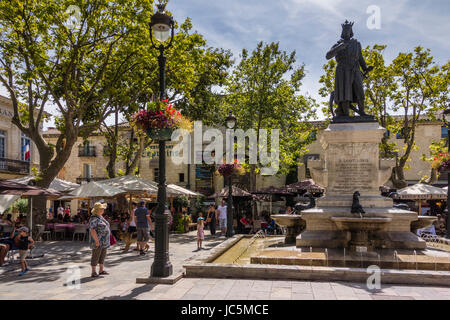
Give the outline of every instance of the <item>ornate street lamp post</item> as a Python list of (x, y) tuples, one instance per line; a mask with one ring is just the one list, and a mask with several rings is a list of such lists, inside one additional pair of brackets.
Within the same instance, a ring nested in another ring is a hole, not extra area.
[[(166, 139), (159, 139), (159, 179), (157, 200), (158, 204), (155, 216), (155, 254), (154, 261), (151, 268), (151, 277), (169, 277), (173, 272), (173, 268), (169, 258), (169, 225), (168, 225), (170, 213), (167, 205), (166, 182), (166, 176), (165, 172), (166, 166), (166, 155), (165, 151), (166, 147)], [(166, 58), (163, 52), (172, 45), (174, 34), (174, 22), (173, 18), (164, 12), (165, 5), (159, 4), (157, 13), (152, 16), (150, 24), (150, 37), (153, 48), (158, 49), (160, 53), (158, 58), (160, 82), (160, 100), (165, 100), (165, 70)], [(153, 41), (153, 34), (159, 43), (158, 47)], [(169, 43), (166, 47), (163, 43), (170, 39)]]
[[(446, 227), (446, 238), (450, 240), (450, 171), (447, 172), (448, 183), (447, 206)], [(450, 108), (449, 108), (444, 111), (444, 122), (447, 127), (447, 145), (448, 151), (450, 154), (450, 138), (449, 134), (450, 120)]]
[[(233, 235), (233, 211), (232, 188), (232, 174), (230, 174), (228, 178), (229, 180), (229, 188), (227, 206), (227, 228), (226, 237), (232, 237)], [(229, 129), (233, 129), (235, 127), (236, 121), (236, 117), (230, 112), (226, 119), (226, 124), (228, 128)], [(234, 141), (233, 136), (233, 134), (230, 134), (229, 149), (229, 153), (232, 161), (234, 160), (233, 149), (234, 151), (233, 145)]]

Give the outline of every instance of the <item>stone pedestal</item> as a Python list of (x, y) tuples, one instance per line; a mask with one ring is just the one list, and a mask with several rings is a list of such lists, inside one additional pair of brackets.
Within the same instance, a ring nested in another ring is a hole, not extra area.
[(296, 243), (296, 237), (302, 232), (305, 227), (305, 222), (300, 215), (291, 215), (282, 214), (278, 215), (270, 215), (276, 222), (279, 225), (286, 228), (285, 244), (292, 244)]
[[(368, 249), (374, 248), (421, 249), (425, 248), (425, 242), (411, 232), (411, 222), (419, 220), (416, 212), (394, 209), (392, 199), (381, 196), (379, 188), (389, 180), (392, 168), (395, 164), (393, 159), (379, 159), (379, 144), (385, 131), (378, 123), (333, 123), (324, 131), (320, 141), (324, 149), (324, 159), (311, 162), (311, 177), (319, 184), (326, 188), (326, 196), (317, 200), (317, 207), (302, 212), (302, 219), (306, 221), (306, 230), (296, 238), (297, 247), (344, 248), (356, 243), (360, 245), (365, 242)], [(362, 215), (351, 213), (354, 191), (359, 191), (361, 195), (359, 200), (366, 213)], [(357, 232), (360, 228), (364, 232), (362, 235)]]

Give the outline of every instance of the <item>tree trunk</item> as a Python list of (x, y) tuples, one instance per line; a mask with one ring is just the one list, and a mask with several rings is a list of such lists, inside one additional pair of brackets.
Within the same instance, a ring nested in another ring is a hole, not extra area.
[(421, 183), (422, 183), (430, 185), (435, 184), (438, 180), (438, 169), (436, 168), (431, 168), (430, 178), (422, 180)]
[(397, 166), (392, 169), (391, 180), (395, 188), (398, 189), (404, 188), (408, 186), (408, 185), (405, 179), (404, 174), (403, 167)]
[[(37, 146), (40, 158), (40, 170), (42, 179), (39, 179), (36, 183), (37, 186), (43, 188), (48, 188), (53, 180), (54, 180), (69, 158), (73, 147), (77, 139), (77, 134), (73, 131), (69, 133), (66, 130), (66, 137), (64, 146), (59, 151), (54, 159), (50, 159), (54, 154), (53, 149), (46, 145)], [(33, 222), (33, 226), (35, 223), (43, 223), (46, 219), (46, 197), (33, 197)]]
[(122, 195), (123, 196), (118, 197), (117, 200), (117, 209), (119, 213), (126, 212), (128, 212), (129, 208), (129, 202), (126, 197)]

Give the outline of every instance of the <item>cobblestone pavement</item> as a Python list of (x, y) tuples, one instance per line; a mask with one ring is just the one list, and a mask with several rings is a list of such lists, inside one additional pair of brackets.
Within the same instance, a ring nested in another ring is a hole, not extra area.
[[(428, 300), (441, 299), (450, 300), (450, 288), (395, 285), (383, 285), (380, 291), (369, 291), (364, 284), (356, 283), (332, 282), (288, 281), (184, 278), (173, 285), (136, 284), (136, 278), (148, 277), (153, 259), (154, 245), (150, 244), (150, 252), (145, 256), (139, 256), (134, 250), (127, 253), (122, 252), (117, 244), (109, 251), (104, 268), (111, 274), (95, 279), (90, 278), (90, 250), (86, 242), (64, 242), (48, 242), (38, 243), (36, 254), (45, 252), (45, 256), (29, 260), (30, 270), (25, 276), (19, 276), (20, 264), (13, 264), (0, 268), (0, 299), (48, 299), (52, 300), (69, 299), (155, 299), (206, 300), (210, 299), (227, 300), (257, 300), (261, 299), (306, 300), (318, 299), (337, 300), (374, 300), (389, 299)], [(170, 240), (170, 258), (174, 268), (174, 273), (179, 273), (183, 271), (182, 265), (187, 261), (207, 255), (210, 249), (224, 241), (224, 237), (211, 238), (208, 234), (204, 242), (204, 250), (196, 251), (196, 231), (184, 235), (172, 234)], [(66, 285), (72, 267), (79, 267), (81, 275), (81, 283), (79, 289)]]

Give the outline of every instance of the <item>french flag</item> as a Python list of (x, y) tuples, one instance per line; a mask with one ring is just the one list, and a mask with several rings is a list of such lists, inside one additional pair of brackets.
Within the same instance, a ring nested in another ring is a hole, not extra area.
[(27, 141), (24, 146), (23, 149), (24, 147), (24, 159), (25, 161), (29, 161), (30, 159), (30, 143), (31, 142)]

